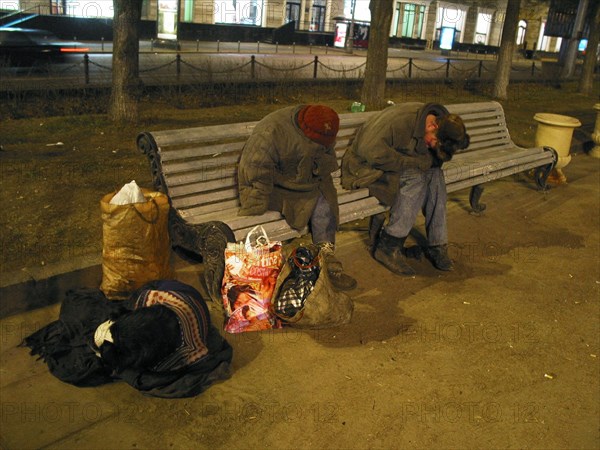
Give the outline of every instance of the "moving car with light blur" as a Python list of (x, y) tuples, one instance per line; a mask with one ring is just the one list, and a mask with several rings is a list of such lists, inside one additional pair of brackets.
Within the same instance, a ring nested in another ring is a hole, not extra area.
[(90, 50), (80, 43), (61, 39), (51, 32), (43, 30), (20, 28), (5, 27), (0, 29), (0, 63), (7, 66), (17, 66), (56, 63), (67, 62), (75, 56), (81, 58), (81, 55)]

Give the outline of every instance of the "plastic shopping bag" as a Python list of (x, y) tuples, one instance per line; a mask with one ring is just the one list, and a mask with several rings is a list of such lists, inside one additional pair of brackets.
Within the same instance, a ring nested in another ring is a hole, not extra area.
[(271, 311), (271, 301), (276, 282), (283, 263), (282, 254), (282, 245), (280, 241), (270, 241), (263, 227), (258, 225), (248, 233), (245, 243), (229, 243), (225, 251), (225, 269), (221, 292), (226, 318), (224, 329), (230, 333), (263, 330), (281, 327), (280, 322)]

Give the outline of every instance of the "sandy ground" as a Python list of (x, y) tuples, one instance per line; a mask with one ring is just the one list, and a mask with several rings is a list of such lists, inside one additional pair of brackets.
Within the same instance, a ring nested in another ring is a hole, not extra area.
[[(58, 317), (58, 304), (1, 320), (1, 448), (6, 449), (41, 448), (425, 448), (599, 448), (599, 288), (599, 187), (600, 161), (580, 153), (565, 170), (570, 183), (545, 193), (538, 192), (523, 174), (489, 184), (482, 198), (489, 206), (482, 216), (468, 214), (467, 192), (452, 194), (449, 201), (450, 249), (457, 268), (453, 273), (439, 273), (426, 261), (413, 263), (419, 275), (408, 279), (394, 275), (371, 259), (366, 248), (365, 222), (346, 225), (338, 238), (338, 252), (348, 271), (358, 279), (359, 287), (351, 293), (356, 307), (351, 324), (334, 329), (314, 331), (282, 330), (226, 336), (234, 348), (233, 376), (194, 398), (177, 400), (148, 399), (123, 382), (85, 390), (64, 384), (50, 375), (44, 363), (29, 356), (26, 349), (15, 347), (23, 337)], [(179, 265), (179, 278), (197, 284), (200, 266)], [(213, 319), (220, 323), (223, 317), (217, 305), (211, 305)]]

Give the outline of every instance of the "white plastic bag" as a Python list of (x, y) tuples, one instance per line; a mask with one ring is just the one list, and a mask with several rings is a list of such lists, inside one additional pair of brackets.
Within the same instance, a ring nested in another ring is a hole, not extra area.
[(142, 191), (133, 179), (130, 183), (124, 185), (118, 193), (111, 199), (110, 204), (115, 205), (124, 205), (138, 203), (143, 203), (147, 201), (144, 196)]

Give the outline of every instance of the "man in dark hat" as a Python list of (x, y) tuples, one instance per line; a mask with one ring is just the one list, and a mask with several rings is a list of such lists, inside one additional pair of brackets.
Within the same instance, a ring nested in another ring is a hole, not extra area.
[(447, 197), (444, 176), (441, 167), (444, 162), (449, 161), (457, 150), (466, 148), (469, 144), (469, 137), (462, 119), (458, 115), (450, 114), (444, 106), (432, 103), (426, 104), (413, 102), (395, 105), (387, 108), (370, 118), (361, 128), (351, 146), (345, 154), (342, 163), (342, 184), (345, 189), (369, 188), (371, 194), (390, 207), (389, 221), (381, 231), (373, 249), (374, 258), (394, 273), (405, 275), (414, 275), (415, 271), (406, 261), (405, 241), (421, 209), (424, 213), (428, 244), (424, 252), (437, 269), (446, 271), (454, 269), (447, 252), (446, 201)]
[(260, 215), (269, 210), (281, 212), (290, 227), (300, 230), (309, 225), (314, 243), (319, 244), (328, 264), (328, 274), (333, 286), (342, 290), (354, 289), (357, 281), (343, 272), (342, 264), (333, 256), (336, 230), (339, 222), (339, 210), (336, 191), (331, 173), (339, 169), (334, 149), (340, 118), (333, 109), (323, 105), (300, 105), (280, 109), (268, 115), (257, 124), (243, 149), (238, 170), (238, 181), (241, 207), (239, 215)]

